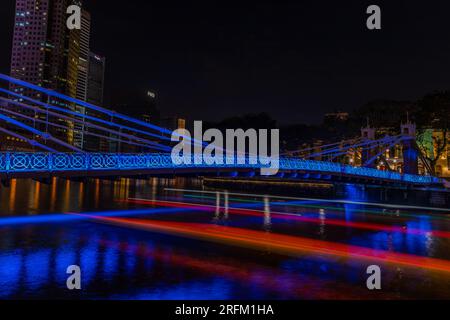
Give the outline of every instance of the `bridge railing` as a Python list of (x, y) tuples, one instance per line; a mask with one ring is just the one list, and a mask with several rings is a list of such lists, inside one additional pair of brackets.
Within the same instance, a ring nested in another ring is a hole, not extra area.
[[(260, 164), (253, 158), (246, 158), (244, 163), (238, 163), (237, 158), (224, 158), (221, 164), (207, 164), (204, 159), (192, 156), (190, 163), (174, 164), (170, 154), (164, 153), (124, 154), (96, 153), (37, 153), (15, 152), (1, 152), (0, 157), (0, 173), (29, 172), (85, 171), (118, 170), (176, 169), (185, 168), (233, 168), (241, 168), (258, 169), (269, 166)], [(279, 161), (279, 169), (285, 171), (293, 171), (312, 172), (322, 174), (330, 174), (349, 175), (367, 178), (392, 180), (410, 183), (425, 184), (439, 183), (441, 179), (431, 176), (413, 175), (362, 167), (355, 167), (338, 163), (309, 160), (295, 158), (283, 157)]]
[(440, 179), (436, 177), (430, 176), (406, 174), (402, 174), (398, 172), (378, 170), (373, 168), (359, 167), (337, 163), (309, 160), (286, 158), (282, 158), (280, 161), (280, 169), (287, 170), (298, 170), (328, 173), (337, 173), (371, 178), (392, 180), (423, 184), (439, 183)]

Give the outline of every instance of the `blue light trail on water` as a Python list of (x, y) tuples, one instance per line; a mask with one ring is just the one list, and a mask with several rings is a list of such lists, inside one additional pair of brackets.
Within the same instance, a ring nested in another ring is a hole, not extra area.
[(4, 218), (0, 218), (0, 226), (6, 226), (28, 224), (51, 223), (55, 223), (72, 221), (85, 220), (91, 219), (90, 215), (101, 217), (117, 217), (152, 214), (171, 213), (186, 211), (190, 211), (193, 209), (167, 208), (158, 208), (154, 209), (143, 209), (127, 210), (88, 212), (80, 214), (68, 213), (51, 214), (34, 216), (8, 217)]

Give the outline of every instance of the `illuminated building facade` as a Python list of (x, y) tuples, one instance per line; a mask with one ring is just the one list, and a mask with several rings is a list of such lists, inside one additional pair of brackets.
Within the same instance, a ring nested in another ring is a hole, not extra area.
[[(17, 0), (16, 5), (12, 47), (10, 72), (11, 76), (37, 85), (49, 87), (50, 82), (49, 75), (49, 55), (52, 49), (49, 36), (52, 26), (52, 18), (49, 13), (53, 10), (51, 0)], [(13, 150), (30, 151), (30, 146), (21, 139), (10, 135), (1, 134), (1, 150)], [(11, 84), (9, 89), (18, 94), (28, 96), (32, 98), (40, 100), (43, 98), (41, 94), (25, 88)], [(28, 125), (37, 125), (30, 119), (36, 116), (33, 110), (24, 108), (19, 110), (24, 116), (28, 117), (23, 122)], [(22, 135), (26, 134), (24, 130), (16, 128), (11, 126), (6, 129), (13, 130)], [(18, 102), (22, 102), (22, 98), (17, 98)], [(16, 112), (18, 108), (14, 106)]]
[[(50, 44), (48, 42), (48, 30), (51, 23), (49, 23), (50, 0), (16, 0), (16, 9), (13, 38), (11, 61), (11, 76), (37, 85), (44, 86), (50, 82), (46, 79), (44, 67), (48, 62), (48, 53)], [(15, 84), (10, 86), (12, 90), (19, 93), (24, 93), (25, 88), (16, 88)], [(41, 97), (37, 93), (35, 97)]]
[(105, 71), (106, 63), (106, 59), (102, 56), (93, 52), (89, 52), (89, 60), (88, 83), (86, 101), (95, 105), (103, 106), (104, 88)]
[(81, 29), (79, 33), (79, 45), (78, 64), (77, 83), (77, 87), (76, 98), (80, 100), (87, 101), (88, 83), (89, 66), (90, 54), (90, 41), (91, 19), (90, 13), (82, 9), (81, 24)]
[[(450, 178), (450, 133), (434, 129), (428, 129), (423, 132), (416, 132), (415, 124), (409, 122), (401, 125), (401, 131), (403, 135), (411, 136), (413, 140), (405, 140), (401, 142), (393, 144), (384, 150), (380, 148), (376, 149), (352, 148), (346, 151), (344, 155), (337, 157), (332, 157), (333, 161), (358, 167), (362, 166), (365, 162), (378, 154), (377, 159), (367, 167), (371, 167), (376, 169), (393, 171), (401, 173), (424, 174), (430, 174), (432, 170), (431, 166), (430, 159), (435, 160), (434, 171), (433, 175), (445, 178)], [(315, 142), (302, 144), (299, 149), (308, 151), (297, 153), (289, 153), (302, 158), (309, 158), (310, 155), (316, 155), (311, 159), (322, 161), (330, 161), (329, 157), (320, 155), (322, 148), (330, 142), (326, 141), (316, 140)], [(363, 141), (370, 140), (376, 140), (375, 135), (380, 136), (386, 135), (386, 128), (376, 129), (367, 127), (362, 129), (361, 132)], [(342, 143), (339, 148), (345, 149), (345, 144)], [(446, 134), (446, 138), (444, 140), (444, 134)]]
[[(90, 27), (90, 15), (87, 11), (82, 10), (81, 30), (69, 30), (66, 25), (67, 17), (67, 7), (73, 4), (83, 6), (80, 0), (16, 0), (16, 7), (11, 62), (11, 76), (82, 100), (87, 100)], [(75, 125), (72, 121), (52, 118), (53, 122), (59, 123), (60, 127), (45, 126), (29, 119), (34, 118), (44, 120), (44, 115), (36, 115), (32, 109), (24, 109), (19, 112), (28, 117), (23, 122), (50, 133), (54, 137), (60, 139), (78, 147), (82, 146), (82, 134), (78, 134), (83, 128)], [(42, 94), (11, 84), (10, 90), (21, 95), (25, 95), (34, 99), (71, 108), (72, 110), (81, 111), (78, 106), (74, 105), (67, 106), (56, 99), (47, 100)], [(1, 141), (14, 141), (9, 147), (23, 148), (16, 138), (4, 136)], [(21, 101), (21, 97), (16, 97), (15, 100)], [(21, 131), (16, 128), (11, 128), (17, 131)]]
[(169, 117), (161, 119), (161, 126), (172, 131), (178, 129), (185, 129), (186, 127), (186, 120), (182, 118), (176, 117)]
[[(90, 37), (90, 29), (91, 19), (90, 14), (86, 11), (82, 9), (81, 24), (81, 30), (72, 33), (69, 48), (69, 81), (72, 94), (75, 93), (76, 98), (83, 101), (87, 100), (88, 83), (89, 63)], [(84, 125), (79, 123), (73, 124), (73, 145), (81, 149), (82, 149), (85, 143), (84, 138), (85, 140), (84, 130), (86, 129)], [(84, 106), (74, 105), (72, 107), (77, 112), (84, 115), (86, 112)]]

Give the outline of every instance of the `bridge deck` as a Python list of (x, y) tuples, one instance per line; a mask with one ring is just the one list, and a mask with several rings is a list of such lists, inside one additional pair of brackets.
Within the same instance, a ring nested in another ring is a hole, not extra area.
[[(213, 172), (228, 172), (232, 171), (256, 174), (262, 164), (238, 164), (236, 159), (231, 159), (231, 163), (208, 165), (204, 162), (178, 165), (173, 164), (170, 154), (153, 153), (139, 154), (74, 153), (39, 153), (5, 152), (0, 154), (0, 173), (2, 179), (15, 178), (32, 178), (46, 176), (102, 176), (113, 175), (124, 176), (162, 174), (207, 174)], [(304, 177), (330, 179), (334, 177), (343, 177), (353, 179), (364, 179), (372, 181), (420, 185), (442, 184), (441, 179), (430, 176), (403, 174), (396, 172), (376, 170), (371, 168), (355, 167), (338, 163), (316, 161), (282, 157), (279, 163), (280, 172), (277, 176), (295, 177), (300, 174)]]

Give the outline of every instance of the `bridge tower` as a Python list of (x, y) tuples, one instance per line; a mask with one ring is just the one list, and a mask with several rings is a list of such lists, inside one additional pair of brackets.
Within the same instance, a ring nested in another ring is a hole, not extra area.
[[(372, 141), (370, 140), (375, 140), (375, 129), (370, 127), (368, 124), (367, 127), (361, 129), (361, 133), (362, 141), (365, 142)], [(374, 152), (371, 148), (367, 148), (363, 147), (363, 149), (361, 153), (361, 166), (364, 166), (364, 165), (367, 161), (373, 157), (374, 153)], [(375, 163), (372, 161), (373, 162), (367, 165), (366, 166), (369, 167), (375, 167)]]
[(418, 174), (418, 151), (416, 147), (415, 141), (416, 135), (416, 125), (408, 120), (405, 124), (401, 124), (401, 134), (408, 138), (402, 141), (403, 160), (403, 172), (409, 174)]

